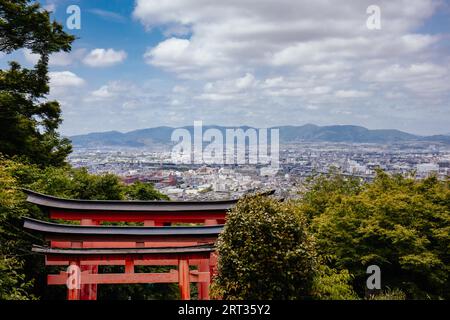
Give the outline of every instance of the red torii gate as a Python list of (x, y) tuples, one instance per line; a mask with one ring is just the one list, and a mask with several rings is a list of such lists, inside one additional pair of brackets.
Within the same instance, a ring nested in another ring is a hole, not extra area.
[[(54, 197), (27, 190), (23, 190), (28, 196), (26, 200), (48, 211), (50, 219), (59, 219), (80, 221), (80, 225), (57, 224), (26, 218), (23, 227), (43, 234), (50, 243), (50, 247), (33, 246), (33, 251), (45, 254), (46, 265), (70, 265), (79, 267), (81, 271), (81, 287), (68, 290), (68, 299), (97, 300), (97, 284), (158, 283), (179, 282), (181, 299), (190, 299), (190, 282), (198, 282), (199, 299), (209, 299), (209, 285), (216, 266), (216, 256), (214, 250), (214, 244), (224, 224), (227, 211), (233, 207), (238, 200), (216, 201), (121, 201), (99, 200), (73, 200)], [(177, 270), (172, 270), (168, 273), (135, 273), (133, 268), (137, 265), (177, 266)], [(98, 265), (125, 265), (125, 273), (117, 274), (98, 274)], [(69, 276), (66, 271), (56, 275), (48, 275), (47, 284), (52, 285), (65, 285)], [(101, 222), (141, 222), (144, 226), (102, 226)], [(194, 223), (203, 225), (186, 227), (170, 226), (174, 223)], [(190, 270), (189, 266), (196, 266), (198, 270)]]

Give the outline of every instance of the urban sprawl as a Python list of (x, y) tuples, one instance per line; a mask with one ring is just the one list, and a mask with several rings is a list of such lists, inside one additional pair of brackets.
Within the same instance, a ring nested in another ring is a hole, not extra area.
[(153, 183), (156, 188), (174, 200), (213, 200), (237, 198), (247, 193), (274, 190), (278, 196), (287, 198), (296, 197), (305, 184), (305, 179), (315, 174), (328, 173), (333, 167), (344, 175), (355, 176), (365, 180), (372, 180), (377, 168), (392, 173), (414, 174), (419, 179), (435, 173), (440, 179), (444, 179), (450, 175), (450, 145), (436, 143), (416, 142), (393, 144), (369, 144), (314, 142), (280, 145), (279, 170), (270, 172), (265, 165), (236, 164), (232, 165), (181, 164), (173, 162), (170, 148), (161, 147), (149, 149), (139, 148), (76, 148), (68, 160), (75, 167), (86, 167), (89, 172), (97, 174), (108, 173), (117, 174), (126, 184), (138, 181)]

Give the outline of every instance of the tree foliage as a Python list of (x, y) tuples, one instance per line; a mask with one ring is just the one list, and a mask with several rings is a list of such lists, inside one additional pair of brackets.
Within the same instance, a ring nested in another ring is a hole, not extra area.
[(334, 269), (325, 264), (321, 256), (321, 263), (319, 267), (318, 272), (314, 279), (312, 294), (311, 294), (314, 299), (321, 300), (355, 300), (359, 298), (351, 285), (352, 276), (347, 269), (339, 270)]
[(0, 300), (9, 299), (19, 300), (28, 299), (34, 297), (29, 293), (32, 285), (31, 280), (26, 280), (25, 274), (22, 272), (23, 268), (23, 261), (19, 260), (21, 255), (14, 252), (11, 247), (12, 243), (4, 235), (9, 234), (10, 227), (4, 223), (9, 220), (11, 213), (16, 212), (19, 216), (22, 210), (19, 207), (20, 199), (19, 192), (13, 188), (16, 184), (15, 178), (8, 174), (3, 166), (0, 166), (0, 254)]
[[(28, 299), (36, 296), (40, 298), (53, 298), (64, 297), (64, 288), (54, 289), (46, 286), (43, 258), (30, 252), (32, 243), (44, 244), (43, 239), (22, 229), (22, 217), (27, 216), (43, 220), (48, 219), (46, 215), (34, 205), (26, 203), (25, 196), (19, 188), (25, 188), (60, 197), (94, 200), (141, 200), (168, 199), (168, 197), (155, 190), (151, 184), (138, 183), (128, 186), (121, 183), (118, 177), (112, 174), (96, 175), (89, 174), (86, 169), (74, 169), (66, 164), (66, 157), (71, 151), (70, 141), (59, 136), (57, 130), (62, 120), (59, 102), (48, 101), (49, 87), (48, 65), (50, 54), (62, 51), (70, 52), (74, 37), (65, 32), (61, 24), (51, 20), (48, 12), (42, 9), (37, 1), (27, 0), (0, 0), (0, 53), (8, 54), (20, 49), (27, 50), (40, 58), (32, 69), (23, 68), (18, 62), (9, 62), (9, 70), (0, 70), (0, 264), (0, 299)], [(132, 295), (141, 299), (144, 291), (139, 288), (131, 286), (123, 286), (121, 290), (115, 291), (115, 297), (126, 298)], [(170, 295), (172, 287), (160, 293)], [(151, 296), (154, 291), (145, 291), (145, 297)]]
[[(151, 196), (155, 199), (167, 199), (167, 197), (155, 190), (151, 184), (125, 185), (113, 174), (95, 175), (89, 174), (86, 169), (74, 169), (70, 167), (50, 167), (42, 168), (36, 165), (0, 158), (0, 271), (0, 295), (5, 299), (16, 299), (37, 297), (48, 299), (65, 298), (64, 288), (47, 287), (45, 277), (48, 270), (45, 269), (43, 258), (30, 252), (31, 244), (44, 244), (43, 239), (36, 235), (27, 232), (22, 226), (22, 217), (26, 216), (48, 221), (47, 215), (35, 206), (25, 202), (26, 197), (19, 188), (26, 188), (51, 195), (69, 198), (96, 200), (124, 200), (128, 199), (145, 200)], [(137, 286), (124, 286), (115, 292), (115, 296), (125, 300), (130, 296), (140, 298), (153, 295), (156, 289), (145, 291)], [(102, 290), (110, 290), (101, 286), (99, 295)], [(134, 190), (146, 190), (136, 194)], [(167, 290), (168, 295), (173, 291)], [(140, 194), (145, 199), (139, 198)]]
[(413, 176), (391, 175), (379, 171), (373, 182), (355, 184), (355, 180), (347, 180), (336, 174), (315, 179), (309, 191), (305, 195), (299, 208), (311, 215), (311, 228), (317, 240), (319, 253), (329, 259), (329, 266), (341, 270), (348, 270), (354, 277), (354, 288), (362, 297), (364, 294), (367, 266), (374, 264), (381, 268), (382, 282), (383, 287), (404, 292), (407, 298), (449, 298), (450, 272), (450, 198), (449, 181), (441, 182), (434, 175), (422, 180), (417, 180)]
[[(296, 202), (281, 203), (262, 197), (247, 197), (241, 200), (229, 215), (225, 229), (218, 242), (219, 262), (219, 272), (214, 289), (217, 295), (229, 299), (286, 299), (310, 297), (316, 299), (449, 299), (450, 269), (450, 181), (439, 181), (434, 175), (421, 180), (411, 175), (389, 175), (379, 170), (374, 181), (366, 182), (354, 177), (345, 177), (332, 170), (328, 175), (315, 176), (308, 182), (306, 190)], [(367, 267), (374, 264), (381, 268), (382, 289), (379, 294), (369, 296), (366, 291)]]
[(141, 181), (137, 181), (129, 186), (125, 192), (125, 197), (128, 199), (151, 200), (169, 200), (169, 197), (155, 190), (152, 184), (140, 182)]
[(49, 92), (48, 62), (50, 54), (61, 51), (70, 51), (74, 37), (64, 32), (63, 27), (55, 21), (51, 21), (48, 12), (41, 9), (39, 5), (33, 1), (25, 0), (0, 0), (0, 52), (9, 53), (19, 49), (24, 49), (38, 55), (39, 59), (33, 69), (22, 68), (17, 62), (10, 62), (9, 70), (0, 70), (0, 153), (9, 156), (21, 156), (34, 163), (42, 165), (50, 165), (59, 166), (64, 164), (67, 156), (71, 151), (70, 141), (65, 138), (60, 138), (57, 129), (62, 120), (59, 102), (45, 100)]
[(215, 280), (216, 294), (221, 296), (225, 299), (299, 299), (309, 296), (312, 289), (314, 277), (317, 271), (317, 258), (314, 246), (314, 242), (307, 229), (306, 220), (295, 214), (296, 207), (290, 204), (282, 203), (264, 196), (249, 196), (240, 200), (228, 215), (227, 222), (223, 232), (219, 237), (217, 248), (219, 256), (218, 275)]

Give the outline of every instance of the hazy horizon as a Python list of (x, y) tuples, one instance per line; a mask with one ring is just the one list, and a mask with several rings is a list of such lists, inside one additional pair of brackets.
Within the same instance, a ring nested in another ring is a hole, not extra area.
[[(444, 132), (433, 134), (427, 134), (425, 135), (407, 131), (401, 130), (394, 128), (369, 128), (364, 126), (352, 124), (339, 124), (319, 125), (312, 123), (307, 123), (295, 125), (290, 124), (280, 125), (276, 125), (264, 127), (253, 126), (248, 124), (236, 125), (208, 124), (203, 123), (204, 127), (210, 126), (229, 127), (231, 128), (246, 127), (246, 126), (256, 128), (273, 128), (290, 126), (293, 127), (301, 127), (307, 125), (314, 125), (319, 127), (338, 126), (350, 126), (363, 127), (369, 130), (398, 130), (407, 133), (419, 136), (444, 135), (449, 135), (450, 132)], [(119, 132), (125, 134), (130, 132), (161, 127), (179, 128), (188, 127), (192, 127), (193, 123), (191, 124), (182, 125), (178, 126), (164, 125), (160, 125), (149, 127), (145, 127), (128, 130), (114, 130), (93, 131), (81, 133), (70, 135), (63, 135), (69, 137), (74, 136), (78, 136), (90, 134), (110, 132)]]

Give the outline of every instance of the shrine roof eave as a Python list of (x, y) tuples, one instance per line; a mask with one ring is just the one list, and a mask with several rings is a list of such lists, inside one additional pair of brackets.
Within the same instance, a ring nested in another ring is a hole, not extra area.
[(156, 227), (134, 226), (91, 226), (64, 224), (53, 223), (29, 218), (24, 218), (24, 228), (47, 235), (66, 235), (89, 236), (107, 236), (111, 237), (116, 236), (214, 236), (219, 234), (223, 230), (223, 225), (203, 226), (174, 226)]
[(205, 245), (175, 247), (168, 247), (146, 248), (85, 248), (69, 249), (53, 248), (35, 245), (34, 244), (31, 251), (38, 253), (54, 255), (62, 255), (67, 256), (71, 255), (76, 256), (83, 255), (81, 256), (100, 255), (131, 255), (164, 254), (190, 254), (214, 252), (215, 249), (213, 244), (207, 244)]
[(237, 203), (238, 199), (214, 201), (177, 201), (155, 200), (148, 201), (132, 200), (88, 200), (68, 199), (51, 196), (26, 189), (21, 189), (27, 196), (27, 202), (50, 209), (71, 210), (96, 211), (133, 211), (144, 212), (148, 211), (165, 212), (177, 212), (182, 211), (184, 212), (193, 211), (197, 212), (202, 211), (226, 211), (230, 209)]

